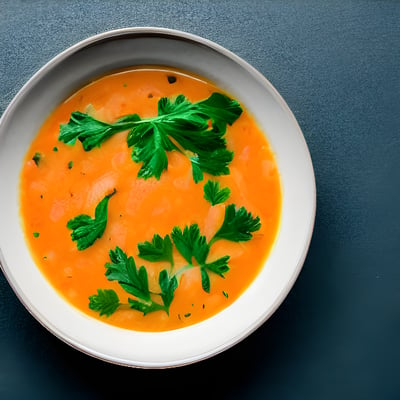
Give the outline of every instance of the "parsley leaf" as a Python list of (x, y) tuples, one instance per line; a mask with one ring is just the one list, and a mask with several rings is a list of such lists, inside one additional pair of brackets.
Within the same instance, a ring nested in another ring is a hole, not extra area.
[(258, 216), (255, 217), (243, 207), (238, 208), (233, 204), (226, 206), (224, 220), (222, 225), (211, 240), (209, 245), (220, 239), (225, 239), (231, 241), (238, 242), (249, 241), (252, 237), (252, 233), (260, 229), (261, 225), (260, 220)]
[(204, 186), (203, 188), (204, 192), (204, 198), (214, 206), (214, 205), (219, 204), (224, 202), (229, 198), (230, 194), (230, 190), (228, 187), (220, 189), (220, 185), (219, 182), (209, 180)]
[(202, 267), (200, 269), (201, 276), (201, 280), (202, 288), (206, 293), (210, 293), (211, 288), (211, 284), (209, 275), (206, 269)]
[(202, 287), (205, 292), (209, 293), (211, 288), (211, 284), (208, 272), (209, 271), (213, 272), (217, 274), (224, 279), (225, 275), (224, 274), (229, 271), (229, 267), (227, 263), (228, 263), (230, 256), (224, 256), (210, 263), (206, 263), (200, 266), (201, 278)]
[(95, 214), (93, 219), (89, 215), (83, 214), (79, 215), (74, 218), (69, 220), (67, 224), (67, 228), (72, 230), (71, 235), (72, 240), (77, 242), (77, 246), (78, 250), (83, 250), (89, 247), (99, 238), (103, 235), (107, 222), (108, 204), (109, 200), (116, 192), (115, 188), (111, 194), (105, 196), (98, 204), (95, 209)]
[(114, 250), (110, 250), (109, 255), (111, 263), (106, 263), (105, 266), (107, 270), (105, 274), (108, 280), (112, 281), (116, 280), (126, 292), (146, 301), (150, 301), (150, 294), (146, 267), (142, 266), (138, 269), (132, 256), (128, 257), (123, 251), (122, 249), (117, 246)]
[(97, 289), (97, 294), (89, 296), (89, 308), (95, 311), (98, 311), (100, 315), (106, 315), (107, 317), (111, 315), (116, 311), (120, 304), (118, 296), (114, 290), (110, 289)]
[(204, 264), (203, 267), (206, 269), (215, 273), (224, 279), (225, 275), (224, 274), (229, 271), (228, 260), (229, 262), (230, 256), (224, 256), (212, 262)]
[(115, 134), (130, 128), (131, 124), (140, 119), (136, 114), (130, 115), (129, 118), (124, 118), (113, 124), (100, 121), (88, 114), (76, 111), (71, 114), (69, 123), (60, 125), (58, 140), (64, 143), (72, 145), (75, 144), (76, 140), (80, 140), (85, 151), (89, 151), (96, 147), (99, 147), (102, 143)]
[(196, 184), (204, 179), (203, 171), (204, 172), (214, 176), (227, 175), (230, 173), (228, 166), (233, 159), (233, 152), (223, 148), (209, 152), (198, 152), (197, 155), (190, 157), (190, 159), (192, 166), (192, 172), (193, 178)]
[(176, 276), (169, 276), (167, 270), (162, 270), (159, 275), (159, 283), (161, 290), (161, 297), (163, 301), (164, 306), (168, 314), (168, 311), (174, 297), (174, 293), (176, 289), (178, 286), (178, 282)]
[(148, 261), (154, 262), (161, 261), (168, 261), (173, 267), (173, 256), (172, 251), (173, 249), (171, 240), (169, 235), (166, 235), (163, 239), (159, 234), (154, 234), (152, 242), (147, 241), (143, 243), (138, 243), (139, 257), (140, 257)]
[(146, 124), (139, 125), (131, 130), (129, 134), (130, 135), (135, 132), (134, 136), (128, 136), (128, 146), (134, 146), (131, 156), (132, 160), (138, 163), (143, 161), (143, 163), (138, 173), (138, 177), (146, 179), (154, 176), (156, 179), (160, 179), (162, 172), (167, 169), (168, 163), (166, 151), (178, 150), (177, 148), (169, 138), (165, 134), (160, 125), (150, 122)]
[(167, 152), (177, 150), (188, 156), (191, 160), (193, 171), (193, 177), (196, 183), (202, 180), (204, 172), (215, 176), (229, 174), (228, 166), (233, 157), (233, 153), (226, 149), (226, 141), (224, 137), (228, 125), (232, 125), (242, 113), (242, 108), (238, 102), (220, 93), (212, 93), (209, 98), (192, 104), (183, 94), (178, 95), (173, 101), (165, 97), (160, 99), (158, 103), (158, 115), (151, 118), (142, 119), (136, 114), (124, 116), (112, 124), (97, 120), (89, 115), (78, 111), (72, 113), (68, 124), (61, 124), (58, 139), (67, 144), (74, 144), (77, 139), (81, 141), (85, 152), (99, 146), (113, 134), (124, 131), (128, 131), (127, 140), (128, 146), (133, 148), (131, 157), (134, 162), (142, 163), (138, 176), (145, 179), (152, 177), (159, 179), (163, 171), (167, 169), (168, 163)]
[[(137, 268), (133, 257), (126, 254), (122, 249), (117, 246), (114, 250), (109, 250), (109, 257), (111, 262), (105, 264), (106, 270), (105, 275), (109, 281), (117, 281), (124, 290), (136, 298), (128, 298), (128, 303), (129, 307), (141, 312), (145, 315), (151, 312), (158, 311), (165, 311), (168, 315), (170, 305), (174, 297), (174, 292), (179, 284), (175, 276), (170, 276), (166, 270), (162, 270), (159, 275), (160, 293), (151, 293), (149, 289), (147, 269), (143, 266)], [(115, 312), (120, 305), (117, 294), (112, 290), (106, 290), (98, 289), (98, 294), (89, 297), (90, 302), (89, 305), (90, 308), (108, 316)], [(163, 303), (161, 304), (153, 300), (152, 295), (159, 295)]]
[(208, 255), (209, 251), (209, 247), (207, 243), (206, 237), (200, 234), (200, 230), (197, 224), (193, 224), (185, 227), (183, 231), (178, 227), (174, 227), (171, 236), (174, 243), (177, 249), (189, 264), (193, 266), (193, 256), (200, 265), (204, 263)]

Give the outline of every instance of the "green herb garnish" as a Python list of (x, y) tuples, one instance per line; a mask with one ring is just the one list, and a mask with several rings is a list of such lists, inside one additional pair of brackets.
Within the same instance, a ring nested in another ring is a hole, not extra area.
[(213, 93), (208, 99), (194, 103), (190, 102), (184, 95), (178, 95), (174, 101), (164, 97), (158, 101), (158, 116), (150, 118), (142, 119), (136, 114), (128, 115), (119, 119), (113, 124), (106, 123), (80, 112), (72, 112), (69, 123), (60, 125), (59, 140), (68, 144), (74, 144), (77, 139), (81, 141), (85, 152), (101, 145), (106, 139), (119, 132), (128, 131), (127, 142), (129, 147), (133, 147), (132, 154), (132, 160), (142, 164), (137, 177), (146, 179), (152, 177), (159, 179), (163, 171), (167, 169), (168, 163), (167, 152), (175, 150), (185, 155), (191, 160), (193, 172), (193, 178), (197, 183), (203, 179), (203, 173), (208, 173), (215, 176), (229, 174), (229, 166), (234, 154), (226, 148), (226, 141), (224, 137), (227, 125), (232, 125), (241, 114), (242, 109), (237, 101), (219, 93)]
[(238, 208), (233, 204), (226, 206), (224, 220), (222, 225), (211, 240), (210, 243), (213, 243), (217, 240), (224, 239), (236, 242), (242, 242), (250, 240), (252, 237), (252, 233), (260, 229), (261, 225), (260, 220), (258, 216), (255, 217), (243, 207)]
[[(88, 114), (77, 111), (71, 114), (69, 123), (60, 125), (60, 128), (58, 140), (70, 145), (74, 144), (78, 138), (82, 143), (84, 150), (89, 151), (95, 147), (99, 147), (103, 142), (116, 133), (129, 129), (126, 123), (119, 124), (117, 120), (116, 124), (111, 124), (97, 120)], [(137, 120), (140, 119), (137, 115)]]
[[(138, 176), (144, 178), (155, 177), (159, 179), (163, 171), (167, 169), (168, 161), (166, 152), (177, 150), (189, 157), (194, 166), (193, 178), (197, 182), (203, 179), (202, 173), (207, 172), (213, 175), (219, 175), (229, 173), (228, 165), (232, 160), (233, 154), (226, 147), (226, 142), (224, 138), (227, 124), (232, 124), (240, 115), (242, 110), (237, 102), (219, 93), (214, 93), (208, 99), (192, 104), (184, 95), (178, 95), (174, 102), (167, 98), (162, 98), (158, 103), (158, 116), (153, 118), (137, 122), (128, 133), (127, 141), (129, 146), (133, 146), (132, 160), (143, 163)], [(207, 164), (201, 160), (207, 160)]]
[(41, 162), (42, 157), (41, 153), (37, 152), (35, 152), (34, 156), (32, 158), (33, 161), (35, 162), (36, 166), (39, 166), (40, 160)]
[(212, 262), (207, 262), (208, 255), (210, 250), (210, 246), (207, 242), (206, 237), (200, 234), (199, 228), (197, 224), (193, 224), (185, 227), (183, 231), (178, 227), (174, 227), (171, 236), (175, 246), (179, 252), (185, 259), (188, 263), (188, 265), (178, 270), (176, 274), (179, 275), (186, 270), (197, 265), (200, 269), (202, 287), (205, 292), (209, 293), (211, 285), (210, 283), (209, 272), (213, 272), (224, 278), (225, 273), (229, 271), (228, 261), (230, 257), (226, 256), (220, 258)]
[(71, 236), (72, 240), (77, 242), (77, 246), (78, 250), (83, 250), (91, 246), (96, 240), (102, 236), (106, 227), (108, 215), (108, 204), (110, 197), (116, 193), (116, 189), (110, 194), (105, 196), (98, 204), (95, 209), (95, 214), (93, 219), (88, 215), (82, 214), (68, 221), (67, 228), (72, 230)]
[(33, 236), (34, 238), (38, 238), (40, 235), (40, 233), (38, 232), (33, 232)]
[(114, 290), (110, 289), (97, 289), (97, 294), (89, 296), (89, 308), (95, 311), (99, 311), (100, 316), (104, 315), (109, 316), (113, 314), (118, 308), (121, 304), (119, 300), (118, 296)]
[(162, 261), (168, 261), (173, 267), (173, 257), (172, 253), (173, 249), (172, 243), (168, 234), (163, 239), (160, 235), (156, 234), (153, 237), (152, 242), (147, 241), (143, 243), (138, 243), (139, 256), (143, 259), (153, 262)]
[[(136, 298), (128, 298), (128, 303), (129, 307), (141, 312), (145, 315), (151, 312), (162, 310), (169, 313), (169, 308), (174, 296), (174, 292), (178, 285), (176, 277), (170, 277), (166, 270), (162, 270), (159, 275), (159, 279), (160, 293), (151, 293), (149, 289), (147, 270), (143, 265), (138, 269), (132, 256), (128, 257), (118, 246), (114, 250), (110, 250), (109, 255), (111, 263), (106, 263), (107, 270), (105, 275), (109, 281), (117, 281), (126, 292)], [(98, 289), (97, 294), (89, 297), (89, 308), (95, 311), (99, 311), (101, 316), (104, 314), (108, 316), (117, 310), (122, 304), (119, 300), (118, 296), (114, 290), (108, 290), (106, 295), (104, 290)], [(162, 304), (153, 300), (152, 296), (158, 296), (162, 299)]]
[(200, 234), (200, 230), (197, 224), (193, 224), (185, 227), (183, 231), (178, 227), (174, 227), (171, 236), (174, 243), (177, 249), (189, 264), (192, 265), (194, 256), (196, 261), (200, 264), (204, 263), (208, 255), (209, 251), (209, 247), (206, 240), (206, 237)]
[(217, 274), (224, 279), (225, 275), (224, 274), (229, 271), (229, 267), (228, 262), (231, 256), (224, 256), (210, 263), (206, 263), (200, 266), (200, 270), (201, 276), (202, 287), (205, 292), (209, 293), (211, 288), (211, 284), (209, 276), (209, 272), (213, 272)]
[[(164, 238), (155, 233), (152, 240), (137, 244), (139, 252), (138, 256), (150, 262), (168, 262), (171, 267), (170, 273), (166, 269), (162, 269), (157, 280), (161, 291), (154, 293), (150, 292), (149, 288), (147, 271), (144, 266), (137, 268), (133, 256), (128, 257), (118, 246), (115, 250), (110, 250), (109, 255), (111, 262), (105, 264), (107, 270), (105, 274), (108, 280), (118, 282), (125, 291), (135, 298), (128, 298), (128, 304), (121, 304), (116, 293), (109, 293), (104, 290), (98, 289), (98, 293), (89, 297), (89, 306), (92, 310), (99, 311), (101, 315), (109, 315), (121, 306), (126, 306), (146, 314), (156, 311), (164, 311), (168, 314), (180, 276), (187, 270), (193, 268), (198, 268), (201, 275), (201, 282), (203, 290), (209, 294), (211, 287), (210, 272), (224, 278), (229, 269), (229, 254), (214, 260), (209, 260), (210, 248), (215, 241), (221, 239), (231, 240), (236, 242), (249, 240), (251, 233), (259, 229), (261, 225), (258, 217), (254, 218), (244, 207), (238, 208), (234, 204), (228, 206), (224, 221), (215, 236), (207, 243), (206, 237), (202, 235), (197, 224), (192, 224), (182, 229), (176, 225), (172, 230), (171, 235), (166, 235)], [(172, 268), (174, 264), (173, 255), (173, 245), (187, 263), (172, 273)], [(160, 297), (161, 302), (154, 299)]]
[(219, 182), (209, 180), (204, 186), (203, 188), (204, 192), (204, 198), (214, 206), (214, 205), (222, 203), (226, 201), (229, 197), (231, 192), (229, 188), (227, 187), (221, 189), (220, 186)]

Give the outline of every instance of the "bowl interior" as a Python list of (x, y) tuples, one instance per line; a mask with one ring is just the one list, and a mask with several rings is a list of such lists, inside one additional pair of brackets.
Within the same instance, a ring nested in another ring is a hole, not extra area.
[[(291, 288), (302, 266), (312, 234), (315, 212), (315, 183), (313, 169), (308, 149), (301, 131), (293, 115), (284, 101), (273, 87), (262, 75), (240, 58), (218, 45), (190, 34), (165, 29), (149, 28), (132, 28), (108, 32), (88, 39), (68, 49), (53, 59), (34, 75), (20, 91), (4, 113), (0, 122), (0, 180), (2, 184), (2, 206), (0, 210), (0, 258), (4, 274), (17, 295), (33, 316), (54, 334), (72, 346), (93, 356), (123, 365), (155, 368), (182, 365), (203, 359), (223, 351), (248, 335), (263, 323), (279, 306)], [(44, 120), (55, 106), (83, 85), (107, 72), (134, 65), (164, 65), (183, 69), (204, 76), (237, 99), (253, 114), (264, 132), (276, 156), (283, 191), (281, 225), (272, 251), (257, 279), (234, 304), (214, 317), (199, 324), (175, 331), (159, 333), (134, 332), (109, 326), (85, 315), (65, 302), (48, 283), (34, 264), (26, 245), (19, 218), (19, 176), (25, 152)]]

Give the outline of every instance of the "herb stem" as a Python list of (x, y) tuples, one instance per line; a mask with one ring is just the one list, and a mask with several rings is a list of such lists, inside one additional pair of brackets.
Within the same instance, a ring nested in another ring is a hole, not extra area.
[(180, 94), (173, 100), (163, 97), (158, 101), (158, 115), (141, 119), (138, 114), (128, 114), (111, 123), (100, 121), (88, 114), (76, 111), (71, 114), (69, 122), (60, 126), (58, 139), (62, 142), (73, 145), (77, 139), (81, 142), (84, 150), (89, 151), (99, 146), (116, 133), (128, 131), (127, 140), (128, 147), (133, 147), (131, 157), (133, 161), (143, 163), (137, 177), (146, 179), (154, 176), (158, 180), (168, 165), (167, 152), (177, 149), (185, 155), (187, 150), (194, 155), (190, 157), (193, 170), (193, 179), (197, 183), (203, 179), (203, 172), (216, 176), (229, 174), (229, 164), (232, 160), (233, 152), (227, 150), (225, 136), (227, 125), (232, 125), (242, 113), (242, 109), (239, 103), (220, 93), (215, 92), (211, 94), (209, 98), (192, 104), (184, 95)]
[(180, 268), (175, 272), (173, 276), (175, 276), (179, 282), (179, 279), (184, 272), (190, 269), (196, 267), (192, 264), (188, 264)]
[(118, 307), (119, 310), (131, 310), (131, 308), (129, 304), (127, 303), (120, 303)]

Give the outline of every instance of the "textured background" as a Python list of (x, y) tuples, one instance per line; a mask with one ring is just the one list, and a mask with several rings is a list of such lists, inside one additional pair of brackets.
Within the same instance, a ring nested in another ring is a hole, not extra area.
[(400, 219), (400, 1), (280, 1), (234, 0), (156, 1), (0, 0), (0, 114), (31, 75), (58, 53), (76, 42), (106, 30), (131, 26), (156, 26), (179, 29), (205, 37), (235, 52), (263, 73), (282, 95), (297, 118), (309, 146), (315, 170), (318, 196), (315, 230), (308, 255), (299, 278), (286, 300), (272, 318), (246, 340), (215, 358), (184, 368), (156, 371), (130, 369), (108, 364), (79, 353), (48, 333), (22, 306), (0, 272), (0, 398), (82, 399), (103, 398), (107, 388), (113, 388), (116, 394), (154, 398), (169, 395), (190, 395), (193, 389), (199, 395), (222, 399), (398, 399), (400, 395)]

